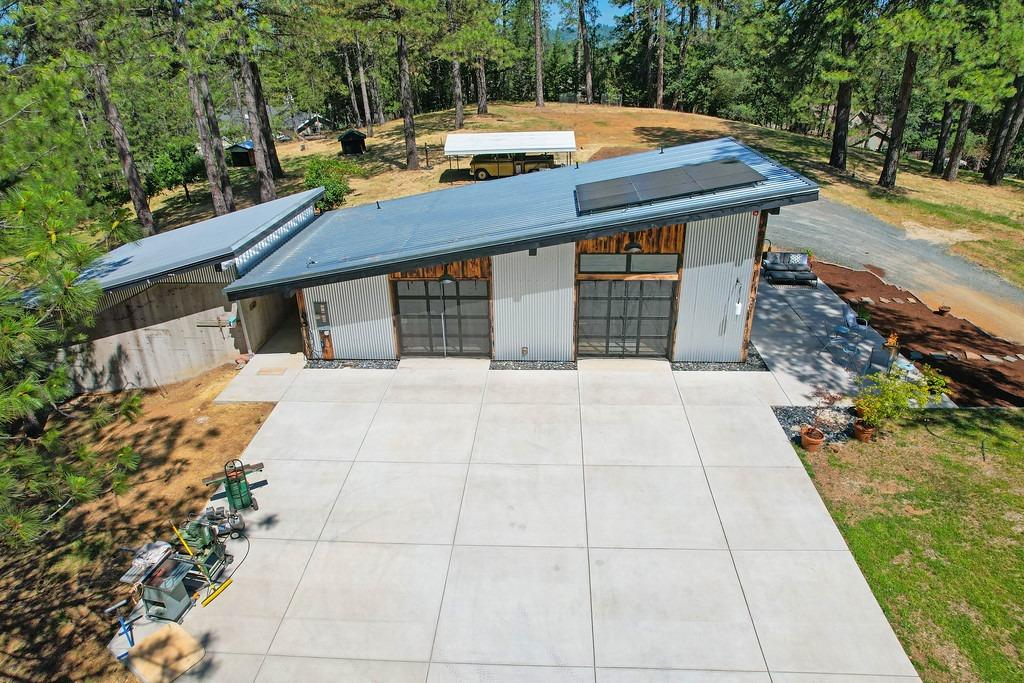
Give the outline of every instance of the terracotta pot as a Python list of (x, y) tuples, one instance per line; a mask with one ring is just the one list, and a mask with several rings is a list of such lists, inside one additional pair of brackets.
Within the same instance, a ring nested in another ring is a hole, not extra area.
[(800, 433), (801, 444), (804, 449), (809, 452), (815, 452), (819, 450), (825, 441), (825, 436), (822, 431), (814, 427), (805, 425), (801, 428)]
[(875, 427), (867, 425), (863, 420), (858, 419), (854, 423), (854, 435), (856, 439), (862, 442), (869, 442), (873, 437), (875, 433)]

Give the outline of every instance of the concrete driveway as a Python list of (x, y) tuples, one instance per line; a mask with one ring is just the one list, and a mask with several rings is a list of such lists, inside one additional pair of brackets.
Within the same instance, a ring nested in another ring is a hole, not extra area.
[(235, 584), (208, 607), (192, 609), (183, 626), (206, 643), (209, 655), (191, 678), (220, 681), (511, 681), (548, 682), (916, 680), (915, 673), (770, 408), (788, 400), (771, 373), (673, 373), (666, 362), (583, 361), (579, 371), (488, 371), (486, 360), (403, 361), (398, 370), (295, 370), (276, 407), (243, 456), (247, 462), (264, 461), (269, 485), (257, 491), (261, 510), (247, 514), (252, 547), (235, 574)]

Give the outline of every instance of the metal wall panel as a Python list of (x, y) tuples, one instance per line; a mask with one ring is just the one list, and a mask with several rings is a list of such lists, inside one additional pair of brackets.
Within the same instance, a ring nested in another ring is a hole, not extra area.
[[(675, 338), (674, 361), (736, 362), (740, 361), (743, 335), (747, 312), (758, 226), (758, 215), (744, 213), (701, 221), (687, 224), (683, 257), (683, 269)], [(737, 313), (737, 300), (740, 305)]]
[(240, 274), (244, 274), (260, 263), (266, 256), (292, 236), (312, 222), (315, 217), (314, 208), (311, 204), (297, 213), (258, 242), (237, 256), (235, 262), (237, 270)]
[(310, 335), (310, 348), (314, 358), (321, 358), (322, 350), (314, 310), (315, 302), (327, 302), (330, 319), (330, 329), (335, 359), (393, 359), (397, 357), (394, 342), (391, 301), (387, 276), (374, 277), (313, 287), (304, 289), (307, 325)]
[[(574, 324), (573, 295), (575, 272), (575, 244), (566, 244), (538, 249), (535, 256), (530, 256), (528, 250), (495, 256), (492, 260), (494, 355), (497, 360), (532, 360), (563, 361), (572, 360), (574, 353), (573, 328)], [(522, 354), (522, 347), (528, 347), (527, 355)]]
[(126, 287), (105, 292), (101, 298), (96, 312), (101, 312), (126, 301), (140, 294), (156, 284), (167, 283), (196, 284), (227, 284), (233, 282), (236, 278), (236, 272), (233, 266), (229, 265), (219, 271), (213, 264), (176, 273)]

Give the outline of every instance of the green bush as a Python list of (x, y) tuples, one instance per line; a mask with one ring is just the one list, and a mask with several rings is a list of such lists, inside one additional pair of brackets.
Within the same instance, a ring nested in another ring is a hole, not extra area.
[(349, 176), (362, 174), (360, 167), (354, 162), (320, 155), (310, 157), (307, 165), (304, 177), (304, 184), (307, 189), (313, 189), (319, 187), (325, 187), (325, 193), (317, 203), (317, 208), (321, 210), (327, 210), (335, 208), (344, 203), (345, 196), (351, 192), (348, 180)]
[(895, 368), (890, 373), (878, 372), (863, 377), (860, 381), (860, 392), (854, 402), (861, 419), (866, 425), (877, 428), (910, 415), (927, 407), (940, 399), (947, 384), (946, 379), (929, 366), (921, 366), (921, 378), (913, 378), (903, 371)]

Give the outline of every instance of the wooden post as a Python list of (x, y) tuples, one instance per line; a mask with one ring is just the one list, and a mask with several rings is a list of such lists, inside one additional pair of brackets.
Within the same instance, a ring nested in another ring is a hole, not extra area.
[(311, 342), (308, 327), (307, 315), (305, 306), (303, 289), (296, 289), (296, 301), (299, 314), (300, 328), (302, 339), (304, 355), (307, 359), (311, 358), (312, 353), (311, 348)]
[(748, 303), (747, 317), (745, 323), (740, 357), (742, 363), (747, 360), (751, 332), (760, 274), (765, 242), (768, 217), (767, 211), (761, 210), (759, 217), (759, 222), (754, 252), (754, 259)]

